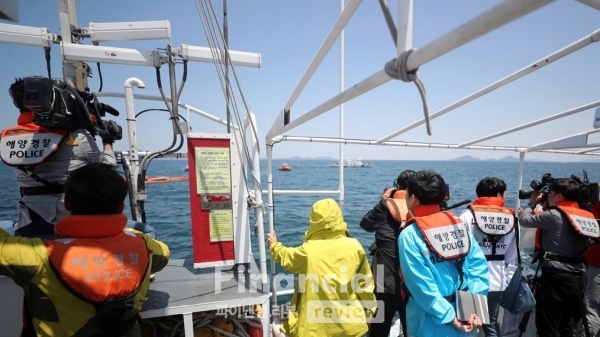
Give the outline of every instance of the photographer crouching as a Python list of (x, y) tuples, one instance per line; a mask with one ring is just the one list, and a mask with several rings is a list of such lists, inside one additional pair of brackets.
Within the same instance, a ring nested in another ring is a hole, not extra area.
[(561, 178), (553, 180), (549, 186), (547, 196), (548, 208), (539, 214), (534, 214), (534, 208), (543, 201), (545, 192), (539, 191), (532, 191), (530, 198), (530, 203), (522, 210), (519, 220), (519, 224), (524, 227), (538, 229), (536, 240), (541, 249), (538, 253), (539, 261), (542, 272), (536, 292), (536, 326), (539, 336), (571, 336), (575, 334), (577, 324), (582, 315), (582, 301), (584, 282), (584, 274), (586, 269), (582, 256), (589, 238), (598, 234), (598, 225), (592, 213), (579, 208), (579, 204), (581, 189), (580, 184), (574, 179)]

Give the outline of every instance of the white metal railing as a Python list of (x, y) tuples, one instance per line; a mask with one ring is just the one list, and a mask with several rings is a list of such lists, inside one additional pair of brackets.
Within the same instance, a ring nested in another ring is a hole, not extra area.
[[(475, 144), (581, 112), (600, 105), (600, 100), (567, 111), (460, 144), (444, 144), (440, 143), (396, 141), (390, 140), (424, 123), (426, 119), (421, 119), (380, 139), (347, 139), (344, 134), (344, 123), (343, 104), (386, 83), (391, 79), (384, 70), (380, 70), (346, 89), (340, 84), (340, 93), (328, 99), (292, 120), (291, 111), (293, 105), (323, 59), (326, 52), (330, 49), (335, 33), (343, 34), (344, 27), (360, 3), (358, 0), (350, 0), (347, 8), (343, 7), (340, 15), (289, 99), (278, 115), (266, 136), (267, 176), (268, 204), (273, 205), (273, 194), (340, 194), (340, 200), (343, 201), (343, 168), (340, 164), (340, 186), (337, 191), (317, 191), (273, 190), (273, 148), (276, 143), (284, 141), (340, 144), (340, 160), (342, 160), (345, 145), (379, 145), (405, 147), (469, 150), (486, 150), (519, 152), (520, 162), (518, 188), (522, 187), (523, 166), (526, 152), (533, 152), (600, 156), (598, 144), (587, 144), (587, 135), (597, 132), (591, 131), (535, 146), (496, 146)], [(422, 47), (413, 51), (406, 60), (406, 69), (413, 70), (494, 30), (516, 19), (526, 15), (552, 2), (552, 0), (506, 0), (466, 22)], [(600, 30), (596, 30), (571, 44), (512, 73), (433, 113), (430, 118), (436, 118), (546, 66), (600, 40)], [(328, 111), (340, 105), (340, 137), (289, 136), (284, 134)], [(412, 0), (398, 0), (398, 16), (396, 40), (397, 57), (412, 48), (412, 40), (413, 4)], [(595, 9), (600, 9), (600, 0), (576, 0)], [(269, 210), (269, 230), (274, 231), (274, 214), (271, 206)], [(593, 148), (582, 150), (566, 146), (567, 142)], [(342, 50), (340, 54), (340, 65), (344, 63), (342, 43)], [(272, 278), (275, 268), (275, 263), (272, 259), (271, 266)], [(273, 302), (280, 292), (273, 290)]]

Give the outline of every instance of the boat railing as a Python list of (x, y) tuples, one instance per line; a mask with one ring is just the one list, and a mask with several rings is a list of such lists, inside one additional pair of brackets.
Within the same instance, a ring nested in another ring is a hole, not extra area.
[[(429, 115), (424, 95), (421, 91), (425, 117), (379, 139), (349, 139), (344, 136), (345, 123), (344, 104), (349, 101), (396, 78), (392, 72), (380, 70), (344, 90), (344, 29), (361, 4), (361, 0), (349, 0), (346, 6), (342, 3), (340, 14), (286, 103), (277, 115), (266, 136), (269, 204), (272, 204), (274, 191), (271, 177), (272, 159), (275, 144), (284, 141), (339, 144), (339, 187), (337, 191), (341, 206), (344, 201), (344, 146), (349, 145), (375, 145), (405, 147), (468, 150), (485, 150), (518, 152), (520, 156), (519, 184), (518, 189), (522, 188), (523, 166), (525, 154), (529, 152), (588, 155), (599, 155), (600, 144), (588, 143), (587, 136), (598, 131), (588, 131), (571, 136), (531, 146), (493, 145), (479, 145), (483, 141), (533, 127), (545, 122), (572, 115), (600, 106), (600, 100), (541, 119), (490, 135), (489, 128), (486, 127), (486, 136), (472, 141), (455, 144), (428, 142), (412, 142), (391, 140), (395, 137), (423, 124), (427, 124), (428, 133), (430, 133), (429, 121), (500, 88), (518, 79), (600, 40), (600, 30), (595, 31), (570, 44), (467, 96)], [(387, 22), (396, 46), (396, 57), (384, 67), (401, 65), (407, 72), (418, 68), (444, 55), (521, 17), (531, 13), (553, 2), (552, 0), (527, 0), (525, 1), (503, 1), (417, 49), (412, 50), (413, 20), (412, 1), (398, 1), (397, 23)], [(305, 112), (301, 111), (294, 111), (295, 119), (291, 118), (294, 104), (338, 38), (340, 42), (340, 92)], [(340, 124), (339, 137), (315, 137), (308, 135), (293, 136), (284, 134), (339, 106)], [(579, 0), (577, 1), (595, 9), (600, 9), (596, 0)], [(270, 231), (274, 230), (273, 210), (269, 209)], [(382, 4), (382, 9), (389, 14), (387, 4)], [(589, 148), (581, 151), (582, 147)]]

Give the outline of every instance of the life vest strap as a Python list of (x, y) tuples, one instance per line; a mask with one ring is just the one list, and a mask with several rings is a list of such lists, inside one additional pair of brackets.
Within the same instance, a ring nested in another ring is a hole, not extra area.
[(31, 187), (22, 187), (20, 190), (22, 196), (43, 195), (56, 194), (60, 194), (65, 193), (63, 189), (64, 185), (56, 183), (57, 184), (52, 184), (48, 185)]
[(486, 260), (489, 261), (504, 261), (505, 255), (501, 254), (503, 255), (486, 255)]
[(568, 257), (555, 254), (545, 251), (541, 254), (541, 258), (548, 261), (559, 261), (557, 262), (576, 264), (581, 263), (585, 260), (579, 257)]

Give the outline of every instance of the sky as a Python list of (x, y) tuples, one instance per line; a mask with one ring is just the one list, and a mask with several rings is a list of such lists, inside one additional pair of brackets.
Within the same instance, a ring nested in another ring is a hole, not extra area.
[[(341, 1), (327, 0), (231, 0), (227, 2), (229, 45), (232, 50), (260, 53), (263, 61), (260, 69), (236, 67), (244, 97), (257, 117), (261, 156), (265, 157), (265, 137), (339, 15)], [(571, 0), (561, 0), (544, 7), (421, 66), (418, 73), (425, 85), (430, 114), (600, 29), (600, 11)], [(428, 137), (424, 124), (393, 139), (399, 141), (437, 143), (462, 143), (599, 100), (600, 76), (600, 44), (595, 43), (432, 121), (433, 135)], [(165, 48), (166, 44), (208, 46), (200, 15), (193, 0), (78, 1), (79, 27), (86, 27), (92, 22), (169, 20), (172, 28), (172, 40), (104, 42), (100, 45), (147, 50)], [(344, 134), (348, 138), (377, 140), (423, 117), (421, 99), (414, 84), (393, 80), (344, 104)], [(382, 69), (385, 63), (395, 57), (396, 50), (377, 1), (363, 1), (345, 29), (344, 87), (349, 88)], [(444, 1), (414, 1), (413, 46), (418, 49), (475, 16), (497, 5), (500, 1), (450, 0)], [(0, 129), (14, 125), (18, 116), (7, 91), (15, 77), (47, 74), (43, 48), (0, 43), (0, 110), (5, 114), (0, 120)], [(225, 103), (214, 65), (206, 63), (189, 63), (188, 76), (180, 101), (224, 119), (226, 115)], [(450, 159), (469, 154), (478, 158), (519, 157), (517, 152), (450, 150), (380, 146), (346, 145), (344, 157), (369, 159), (436, 160)], [(578, 114), (481, 143), (487, 145), (528, 146), (592, 129), (595, 108)], [(292, 108), (292, 120), (338, 94), (340, 87), (340, 53), (337, 41)], [(146, 89), (135, 89), (139, 94), (159, 95), (154, 68), (102, 64), (103, 92), (124, 92), (123, 86), (126, 78), (135, 77), (145, 81)], [(166, 112), (149, 112), (139, 116), (137, 136), (140, 150), (160, 150), (172, 144), (171, 127)], [(19, 24), (46, 28), (59, 35), (58, 1), (19, 0)], [(280, 142), (273, 147), (273, 158), (339, 156), (339, 144)], [(295, 136), (340, 137), (339, 107), (334, 109), (284, 134)], [(191, 123), (193, 132), (216, 133), (226, 132), (226, 127), (192, 114)], [(589, 157), (533, 153), (525, 158), (564, 161), (581, 161)], [(52, 77), (62, 77), (59, 45), (52, 45)], [(115, 120), (121, 125), (126, 126), (124, 99), (101, 98), (122, 112)], [(136, 111), (151, 108), (164, 109), (162, 102), (135, 101)], [(94, 72), (88, 86), (96, 92), (100, 84), (96, 64), (90, 64)], [(168, 92), (168, 69), (164, 65), (161, 70), (163, 85)], [(214, 1), (214, 10), (222, 20), (223, 1)], [(124, 139), (115, 143), (115, 150), (128, 150), (128, 142)], [(396, 1), (388, 1), (392, 15), (396, 18)], [(590, 136), (590, 142), (600, 142), (600, 136)], [(176, 79), (181, 80), (182, 68), (179, 64)], [(236, 100), (245, 116), (238, 93)], [(179, 113), (185, 117), (188, 112), (180, 108)], [(88, 38), (82, 43), (91, 44)]]

